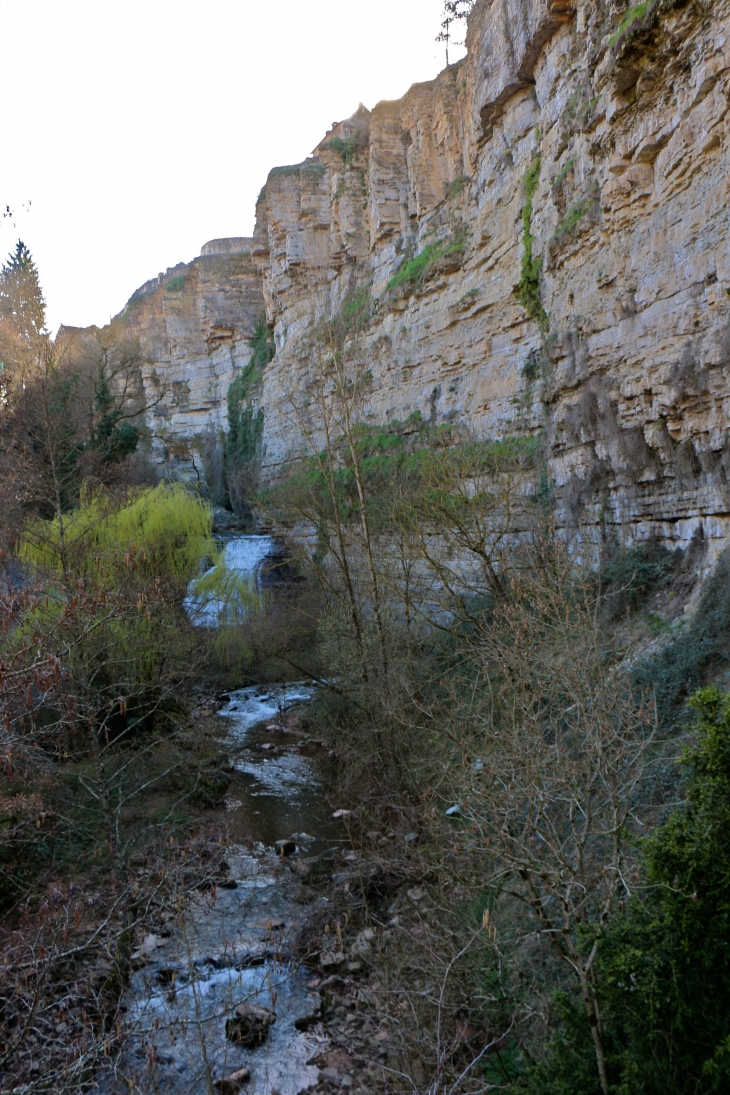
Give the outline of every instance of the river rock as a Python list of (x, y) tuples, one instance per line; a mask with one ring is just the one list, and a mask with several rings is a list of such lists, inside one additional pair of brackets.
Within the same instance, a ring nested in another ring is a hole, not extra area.
[(248, 1069), (244, 1067), (227, 1076), (215, 1081), (213, 1086), (220, 1095), (237, 1095), (245, 1084), (250, 1081), (251, 1075)]
[(341, 952), (338, 951), (334, 952), (322, 952), (319, 960), (319, 964), (322, 969), (327, 969), (342, 964), (345, 959), (345, 955)]
[(351, 955), (363, 957), (370, 952), (372, 942), (375, 938), (376, 932), (371, 928), (367, 928), (359, 932), (351, 948)]
[(294, 1023), (295, 1029), (301, 1032), (306, 1032), (320, 1021), (321, 1017), (318, 1011), (314, 1013), (297, 1018)]
[(270, 1009), (261, 1006), (249, 1004), (241, 1004), (236, 1007), (234, 1016), (226, 1020), (226, 1036), (229, 1040), (248, 1047), (261, 1045), (268, 1035), (270, 1027), (276, 1021), (276, 1014)]

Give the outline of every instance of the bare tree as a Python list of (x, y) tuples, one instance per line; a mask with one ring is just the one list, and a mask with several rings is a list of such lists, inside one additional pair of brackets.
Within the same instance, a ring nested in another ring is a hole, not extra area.
[(513, 575), (509, 597), (498, 603), (492, 620), (482, 626), (469, 651), (479, 669), (470, 700), (458, 713), (462, 730), (469, 726), (470, 775), (462, 790), (462, 811), (473, 832), (473, 846), (483, 854), (487, 878), (527, 912), (522, 937), (547, 944), (579, 991), (591, 1031), (602, 1090), (609, 1091), (599, 988), (595, 962), (601, 933), (616, 904), (631, 895), (635, 874), (631, 837), (648, 821), (645, 782), (656, 736), (656, 715), (651, 696), (635, 693), (619, 665), (613, 664), (599, 628), (598, 602), (591, 582), (577, 577), (566, 551), (552, 539), (534, 559), (532, 568)]

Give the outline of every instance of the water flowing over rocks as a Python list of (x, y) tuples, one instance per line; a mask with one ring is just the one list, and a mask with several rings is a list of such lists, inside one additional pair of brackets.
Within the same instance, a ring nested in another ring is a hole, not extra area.
[[(233, 843), (226, 850), (226, 880), (188, 900), (169, 921), (165, 934), (147, 937), (133, 954), (133, 974), (125, 997), (127, 1037), (117, 1075), (134, 1084), (139, 1092), (207, 1093), (211, 1082), (218, 1091), (238, 1090), (236, 1083), (259, 1095), (295, 1095), (317, 1084), (319, 1069), (309, 1061), (326, 1050), (327, 1040), (318, 1022), (319, 995), (307, 988), (308, 974), (293, 957), (294, 942), (306, 919), (325, 913), (326, 898), (303, 894), (300, 876), (275, 852), (273, 837), (295, 821), (300, 831), (289, 837), (293, 852), (310, 852), (328, 846), (330, 835), (318, 766), (314, 760), (293, 754), (290, 763), (273, 762), (256, 751), (260, 737), (272, 734), (270, 719), (283, 717), (288, 708), (311, 698), (313, 688), (301, 684), (246, 688), (232, 693), (220, 711), (224, 746), (230, 751), (232, 769), (243, 774), (228, 805), (234, 830), (247, 838), (246, 845)], [(102, 1081), (98, 1090), (112, 1094), (123, 1089), (114, 1081)], [(237, 829), (235, 815), (243, 813)]]
[(240, 580), (253, 593), (261, 588), (263, 568), (266, 560), (276, 557), (277, 547), (274, 537), (263, 535), (233, 536), (224, 543), (220, 560), (204, 572), (203, 579), (210, 577), (218, 571), (221, 575), (221, 584), (208, 593), (197, 589), (197, 582), (193, 581), (184, 602), (185, 609), (195, 626), (215, 628), (226, 622), (233, 622), (246, 608), (244, 601), (245, 590), (241, 591), (238, 587)]

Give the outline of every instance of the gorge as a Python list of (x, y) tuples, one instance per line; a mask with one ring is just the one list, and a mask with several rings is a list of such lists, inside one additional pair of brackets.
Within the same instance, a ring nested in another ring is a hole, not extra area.
[(634, 1095), (707, 1095), (730, 1088), (730, 242), (730, 0), (444, 0), (442, 28), (464, 19), (467, 55), (395, 101), (376, 102), (333, 124), (303, 163), (271, 169), (257, 200), (254, 234), (217, 239), (142, 285), (106, 327), (48, 329), (39, 270), (20, 239), (0, 274), (0, 1092), (310, 1095)]
[(371, 376), (365, 420), (383, 425), (416, 413), (433, 424), (455, 422), (479, 438), (541, 437), (545, 473), (555, 490), (558, 523), (593, 545), (651, 540), (685, 548), (694, 536), (718, 546), (728, 530), (728, 370), (730, 366), (730, 277), (727, 204), (728, 6), (721, 0), (659, 0), (627, 8), (614, 0), (479, 0), (468, 19), (467, 57), (396, 101), (363, 108), (330, 130), (305, 163), (272, 169), (258, 200), (254, 237), (212, 241), (193, 262), (177, 265), (138, 289), (116, 321), (141, 345), (147, 391), (166, 393), (148, 416), (158, 466), (181, 476), (204, 475), (202, 450), (222, 443), (227, 388), (251, 355), (249, 340), (264, 309), (277, 353), (246, 398), (264, 415), (259, 457), (264, 478), (277, 478), (299, 446), (286, 402), (311, 371), (311, 330), (356, 303), (362, 314), (355, 352)]

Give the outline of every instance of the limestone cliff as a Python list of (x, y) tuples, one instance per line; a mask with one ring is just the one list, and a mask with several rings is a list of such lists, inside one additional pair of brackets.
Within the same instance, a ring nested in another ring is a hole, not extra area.
[[(251, 261), (252, 241), (246, 237), (211, 241), (203, 246), (201, 256), (188, 263), (180, 263), (140, 287), (101, 337), (104, 342), (135, 344), (141, 367), (153, 461), (162, 473), (201, 480), (215, 463), (221, 436), (226, 430), (226, 395), (231, 382), (252, 355), (249, 341), (264, 310), (261, 274)], [(60, 334), (70, 353), (83, 352), (84, 336), (95, 332), (76, 332), (62, 327)]]
[(730, 0), (653, 0), (630, 7), (622, 0), (478, 0), (469, 21), (467, 57), (396, 101), (361, 110), (327, 135), (307, 162), (271, 171), (258, 202), (255, 238), (237, 253), (206, 255), (136, 293), (127, 310), (155, 365), (181, 393), (156, 426), (157, 437), (190, 437), (208, 424), (223, 429), (225, 387), (248, 353), (246, 340), (263, 298), (278, 350), (262, 382), (264, 474), (276, 475), (299, 443), (286, 410), (287, 391), (311, 369), (308, 333), (319, 318), (336, 315), (355, 290), (367, 291), (370, 304), (360, 350), (373, 376), (367, 414), (374, 423), (405, 418), (415, 410), (437, 422), (457, 419), (484, 437), (543, 432), (561, 523), (580, 528), (588, 540), (659, 537), (672, 545), (698, 535), (717, 540), (726, 535), (730, 518), (730, 299), (729, 167)]
[[(551, 0), (480, 0), (470, 18), (467, 58), (396, 102), (379, 103), (368, 119), (367, 139), (348, 157), (325, 141), (305, 165), (272, 171), (259, 207), (254, 255), (265, 268), (264, 290), (279, 352), (264, 380), (265, 464), (272, 471), (292, 449), (291, 422), (278, 411), (293, 373), (308, 368), (302, 336), (312, 316), (337, 310), (355, 285), (371, 285), (375, 313), (365, 339), (374, 385), (368, 412), (374, 421), (403, 418), (416, 409), (438, 421), (458, 417), (484, 437), (545, 430), (562, 522), (580, 525), (593, 540), (618, 531), (625, 541), (652, 535), (684, 542), (701, 526), (704, 537), (724, 537), (730, 512), (728, 427), (730, 350), (730, 266), (727, 200), (730, 6), (723, 1), (640, 4)], [(526, 245), (543, 260), (532, 315), (518, 299)], [(527, 232), (524, 225), (525, 179), (532, 170), (536, 185)], [(421, 267), (405, 265), (430, 249)]]

